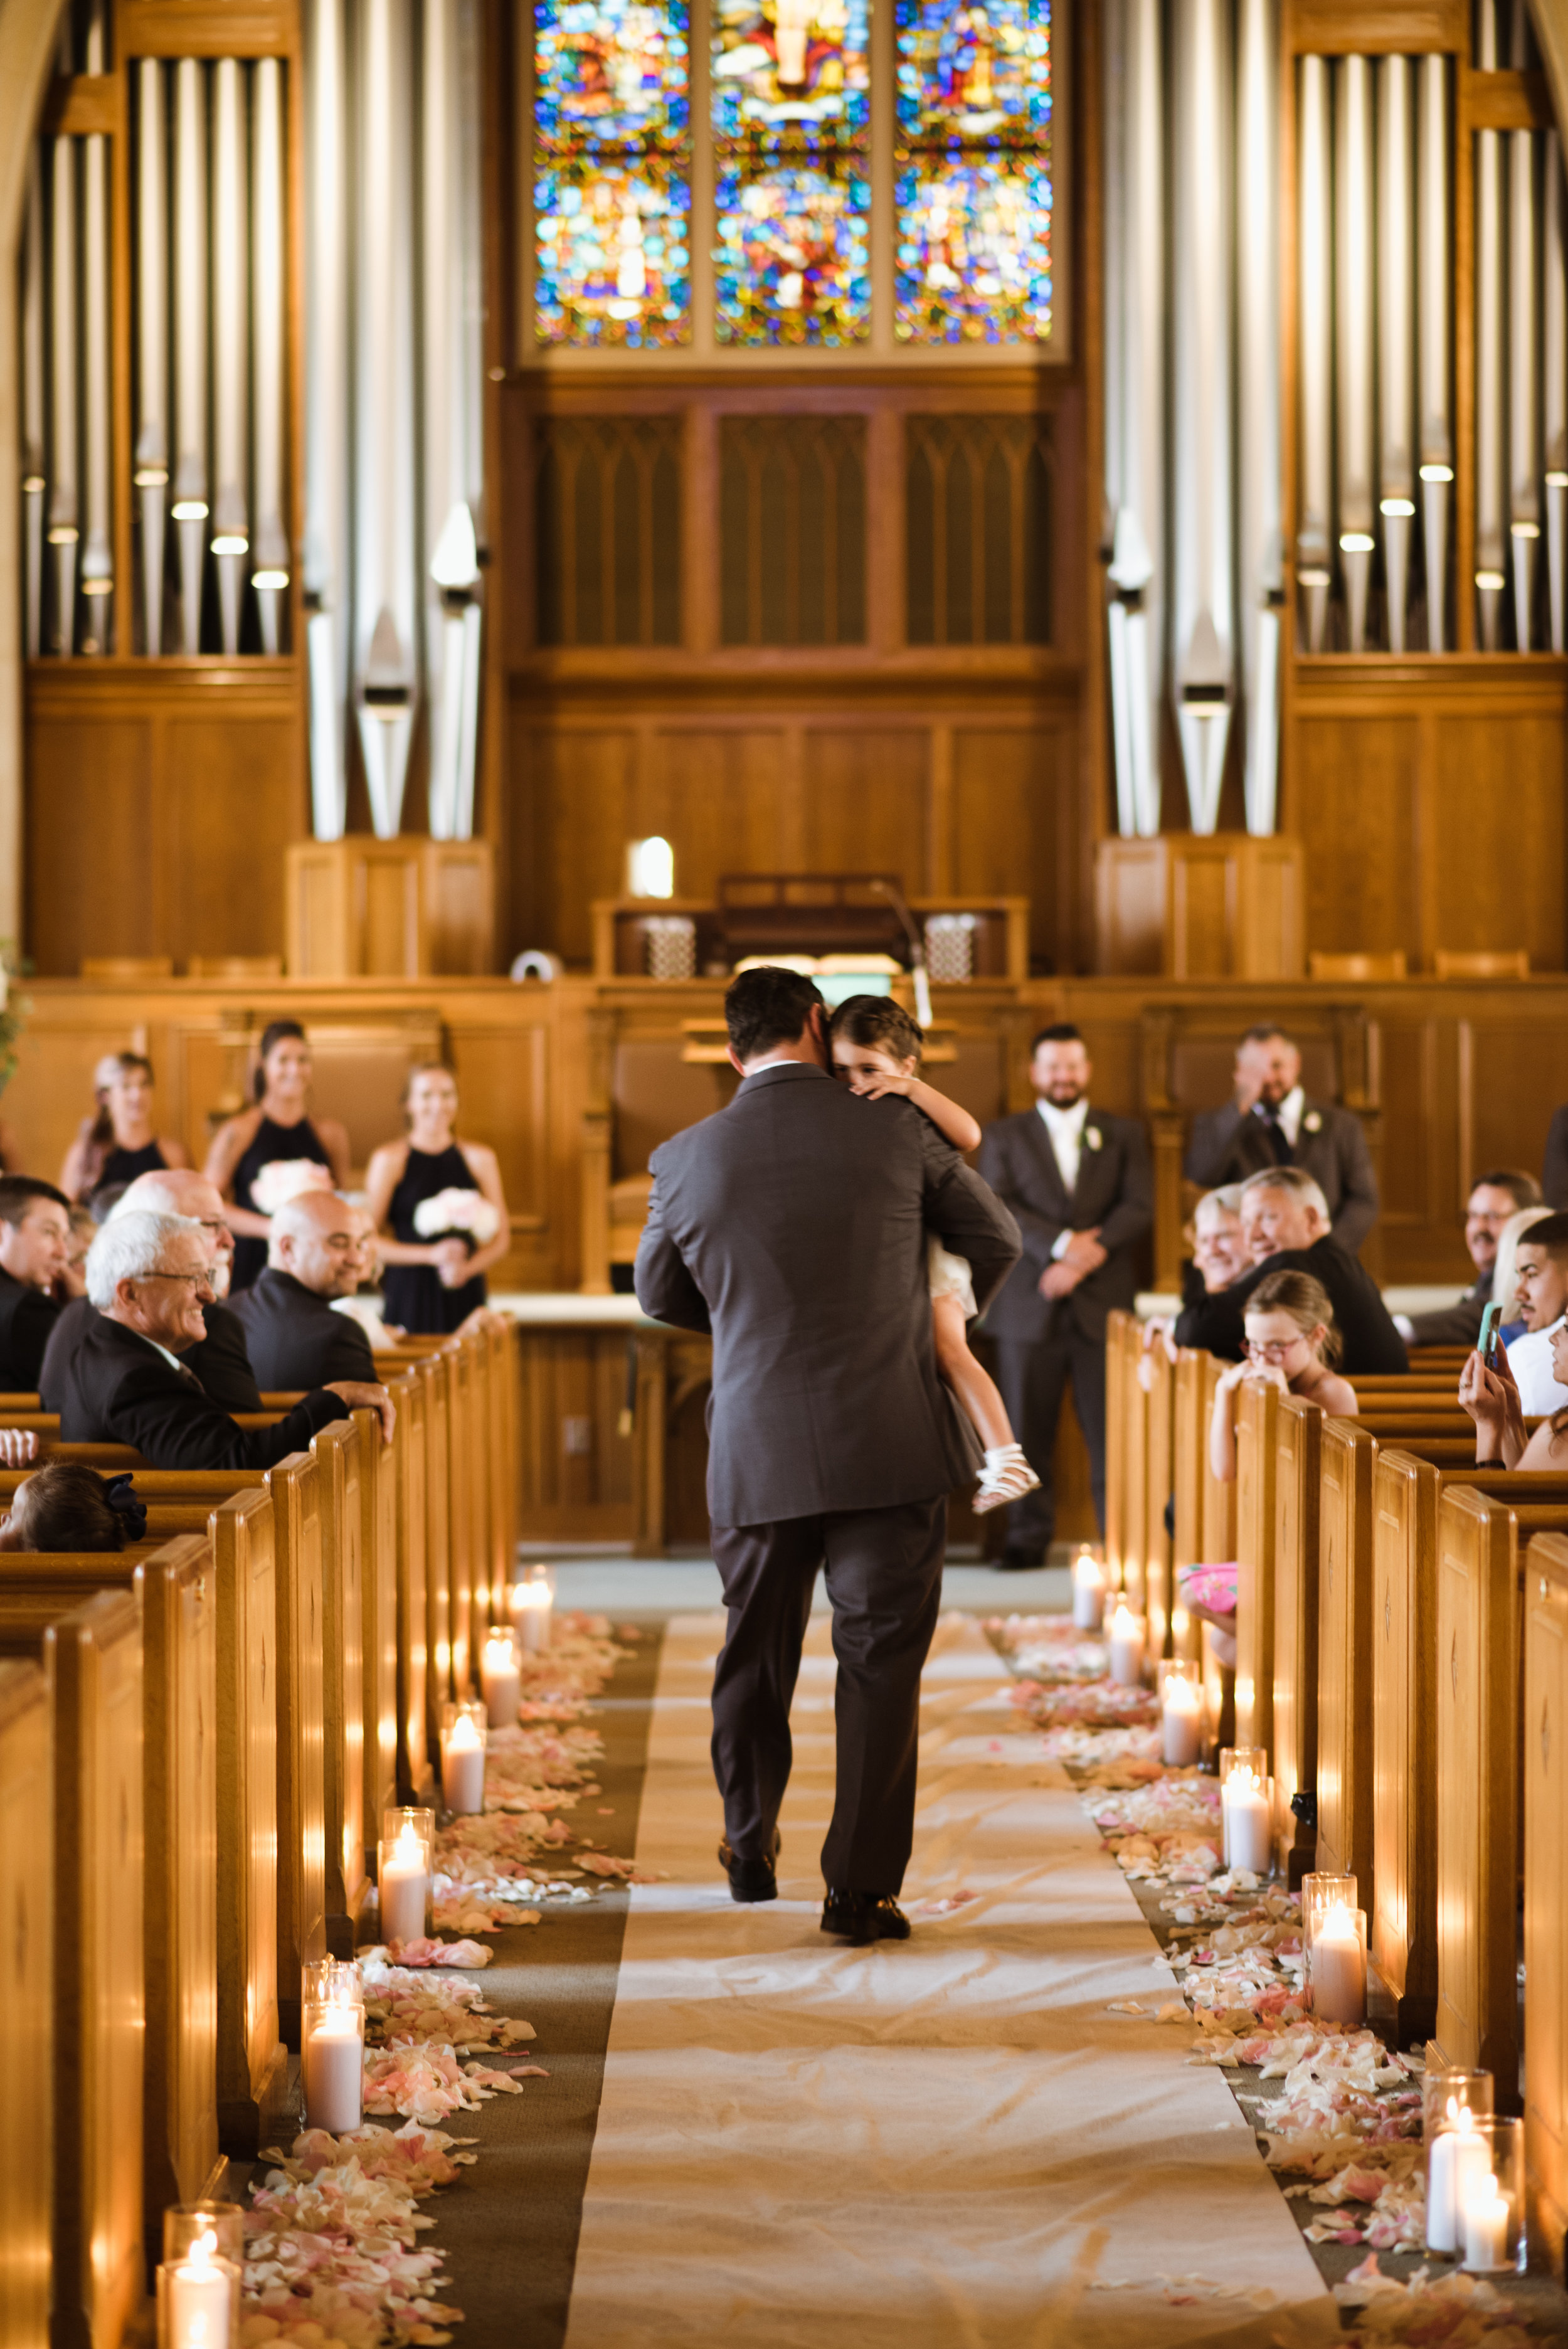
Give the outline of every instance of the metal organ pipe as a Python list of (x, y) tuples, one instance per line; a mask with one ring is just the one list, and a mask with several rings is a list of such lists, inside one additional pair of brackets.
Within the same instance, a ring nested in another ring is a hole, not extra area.
[(161, 653), (165, 526), (170, 457), (169, 422), (166, 141), (163, 67), (157, 59), (143, 59), (136, 67), (137, 149), (137, 421), (134, 483), (139, 498), (142, 570), (143, 642), (149, 656)]
[(27, 657), (37, 657), (42, 652), (44, 511), (46, 486), (46, 429), (44, 294), (44, 216), (39, 141), (36, 138), (29, 146), (28, 187), (24, 232), (24, 283), (22, 310), (22, 386), (25, 600), (25, 651)]
[(1448, 516), (1453, 473), (1449, 343), (1449, 214), (1446, 58), (1433, 53), (1418, 63), (1418, 175), (1417, 218), (1418, 438), (1429, 650), (1445, 649)]
[(207, 230), (207, 165), (204, 81), (197, 60), (181, 57), (175, 67), (174, 349), (176, 460), (172, 514), (179, 532), (181, 590), (181, 648), (187, 656), (200, 652), (201, 601), (209, 508)]
[(1531, 649), (1532, 610), (1540, 523), (1538, 432), (1538, 355), (1536, 346), (1536, 220), (1533, 133), (1524, 130), (1507, 133), (1509, 287), (1509, 525), (1516, 645), (1521, 653)]
[[(1502, 367), (1505, 353), (1502, 157), (1500, 133), (1490, 129), (1476, 133), (1474, 164), (1475, 204), (1475, 456), (1476, 486), (1475, 584), (1483, 649), (1498, 650), (1501, 599), (1506, 584), (1504, 561), (1505, 471)], [(1478, 12), (1477, 65), (1482, 70), (1497, 69), (1496, 25), (1492, 0), (1482, 0)]]
[(345, 744), (350, 619), (351, 564), (348, 510), (347, 198), (346, 181), (347, 131), (344, 0), (307, 0), (304, 25), (305, 186), (310, 231), (306, 243), (306, 376), (304, 579), (309, 691), (313, 829), (319, 839), (341, 838), (346, 823)]
[(1374, 340), (1372, 136), (1371, 69), (1367, 57), (1353, 56), (1339, 60), (1336, 74), (1336, 183), (1335, 187), (1337, 500), (1338, 543), (1345, 585), (1348, 645), (1354, 654), (1365, 649), (1367, 605), (1373, 551), (1373, 373)]
[(77, 559), (78, 537), (78, 418), (77, 397), (76, 141), (63, 135), (54, 140), (51, 181), (51, 337), (50, 468), (47, 538), (55, 556), (55, 642), (59, 654), (74, 653)]
[[(80, 590), (91, 605), (84, 616), (83, 652), (108, 650), (113, 576), (112, 533), (110, 305), (108, 140), (101, 133), (82, 140), (83, 225), (82, 277), (82, 356), (85, 422)], [(102, 0), (96, 0), (88, 22), (85, 63), (88, 75), (103, 75), (107, 65)]]
[(1276, 819), (1279, 642), (1282, 583), (1281, 451), (1278, 277), (1278, 105), (1277, 12), (1273, 0), (1240, 0), (1237, 63), (1238, 476), (1240, 616), (1246, 717), (1245, 812), (1248, 832), (1272, 834)]
[(1542, 430), (1547, 540), (1551, 650), (1558, 654), (1568, 648), (1568, 629), (1565, 626), (1565, 528), (1568, 524), (1568, 231), (1562, 150), (1556, 131), (1546, 134), (1544, 160), (1542, 238)]
[(252, 585), (255, 592), (263, 652), (273, 656), (280, 650), (280, 613), (288, 585), (289, 543), (284, 516), (285, 382), (284, 145), (281, 62), (264, 57), (253, 67), (253, 479), (255, 529)]
[(1413, 340), (1414, 327), (1413, 233), (1411, 198), (1414, 176), (1414, 134), (1411, 60), (1389, 56), (1377, 66), (1377, 187), (1378, 492), (1386, 579), (1387, 648), (1396, 654), (1406, 651), (1408, 559), (1415, 505)]
[(217, 568), (222, 649), (231, 657), (238, 652), (244, 582), (249, 569), (249, 522), (247, 487), (249, 426), (248, 205), (245, 164), (245, 113), (242, 67), (235, 58), (222, 58), (214, 67), (212, 160), (214, 490), (211, 547)]
[(1329, 528), (1332, 486), (1331, 181), (1328, 69), (1326, 58), (1306, 55), (1300, 64), (1298, 143), (1298, 401), (1300, 416), (1299, 509), (1296, 549), (1297, 584), (1302, 595), (1307, 650), (1315, 653), (1324, 649), (1330, 585)]

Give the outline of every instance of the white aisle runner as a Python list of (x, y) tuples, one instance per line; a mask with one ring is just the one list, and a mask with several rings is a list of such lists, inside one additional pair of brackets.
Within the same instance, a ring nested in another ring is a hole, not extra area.
[[(667, 1880), (635, 1889), (627, 1925), (575, 2276), (566, 2349), (1036, 2349), (1286, 2348), (1338, 2339), (1338, 2313), (1224, 2084), (1212, 2070), (1186, 2066), (1189, 2031), (1107, 2011), (1110, 2002), (1138, 1998), (1150, 2012), (1179, 1993), (1126, 1885), (1037, 1735), (1018, 1735), (1002, 1663), (970, 1619), (944, 1618), (924, 1677), (920, 1808), (904, 1903), (916, 1920), (910, 1943), (854, 1951), (820, 1935), (819, 1853), (832, 1799), (833, 1666), (826, 1619), (813, 1619), (793, 1717), (796, 1767), (781, 1821), (780, 1899), (756, 1909), (733, 1904), (714, 1857), (722, 1819), (708, 1763), (708, 1689), (722, 1618), (677, 1617), (666, 1634), (651, 1733), (637, 1862)], [(962, 1888), (981, 1896), (944, 1916), (934, 1904)]]

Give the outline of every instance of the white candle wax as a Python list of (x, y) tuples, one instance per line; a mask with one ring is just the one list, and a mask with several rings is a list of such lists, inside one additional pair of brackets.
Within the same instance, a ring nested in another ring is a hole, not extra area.
[(1244, 1868), (1260, 1875), (1269, 1874), (1272, 1856), (1272, 1832), (1269, 1804), (1265, 1791), (1250, 1770), (1233, 1771), (1221, 1790), (1225, 1865), (1229, 1868)]
[(1074, 1600), (1073, 1620), (1076, 1630), (1096, 1631), (1102, 1628), (1105, 1593), (1104, 1576), (1097, 1561), (1088, 1553), (1083, 1553), (1075, 1560), (1073, 1568)]
[(204, 2255), (204, 2245), (215, 2240), (211, 2235), (197, 2243), (186, 2261), (167, 2267), (164, 2272), (169, 2330), (167, 2349), (230, 2349), (232, 2295), (230, 2271)]
[(445, 1806), (452, 1814), (476, 1814), (483, 1810), (485, 1754), (473, 1722), (466, 1714), (459, 1718), (444, 1741), (442, 1754), (442, 1785)]
[(1491, 2174), (1486, 2147), (1466, 2111), (1455, 2128), (1441, 2130), (1433, 2137), (1429, 2150), (1425, 2238), (1429, 2251), (1452, 2255), (1460, 2249), (1461, 2216), (1474, 2189)]
[(1469, 2271), (1485, 2272), (1509, 2266), (1508, 2240), (1511, 2214), (1511, 2199), (1499, 2190), (1496, 2178), (1488, 2168), (1463, 2204), (1464, 2265)]
[(521, 1695), (520, 1674), (510, 1636), (503, 1640), (488, 1640), (481, 1659), (481, 1682), (486, 1701), (489, 1724), (496, 1728), (516, 1724)]
[(424, 1843), (405, 1832), (384, 1858), (379, 1886), (381, 1936), (386, 1943), (412, 1941), (424, 1936), (429, 1886)]
[(362, 2119), (363, 2050), (358, 2010), (330, 2006), (313, 2011), (313, 2026), (304, 2043), (302, 2064), (306, 2126), (339, 2135), (360, 2127)]
[(1366, 2002), (1365, 1958), (1356, 1918), (1346, 1904), (1336, 1902), (1327, 1911), (1314, 1939), (1311, 1960), (1312, 2006), (1317, 2018), (1358, 2027), (1365, 2022)]
[(1124, 1605), (1119, 1605), (1111, 1622), (1109, 1636), (1109, 1675), (1114, 1683), (1124, 1686), (1137, 1686), (1141, 1677), (1143, 1652), (1143, 1626)]
[(528, 1652), (541, 1652), (549, 1646), (552, 1595), (547, 1583), (524, 1582), (513, 1586), (511, 1608), (513, 1624), (524, 1651)]
[(1190, 1682), (1173, 1680), (1166, 1684), (1162, 1712), (1162, 1759), (1168, 1767), (1187, 1767), (1196, 1763), (1199, 1754), (1201, 1730), (1201, 1709), (1199, 1691)]

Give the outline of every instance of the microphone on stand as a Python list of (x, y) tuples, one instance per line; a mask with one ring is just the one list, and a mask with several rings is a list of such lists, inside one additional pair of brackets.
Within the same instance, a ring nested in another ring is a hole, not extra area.
[(888, 900), (905, 932), (910, 952), (917, 1022), (923, 1030), (928, 1030), (934, 1024), (923, 938), (902, 891), (894, 883), (876, 876), (870, 883), (870, 888)]

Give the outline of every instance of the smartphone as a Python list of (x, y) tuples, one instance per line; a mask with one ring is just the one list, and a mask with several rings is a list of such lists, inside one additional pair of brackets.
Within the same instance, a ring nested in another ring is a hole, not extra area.
[(1501, 1305), (1494, 1302), (1485, 1306), (1478, 1343), (1478, 1350), (1483, 1364), (1490, 1364), (1502, 1312)]

